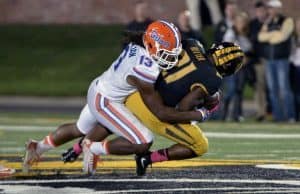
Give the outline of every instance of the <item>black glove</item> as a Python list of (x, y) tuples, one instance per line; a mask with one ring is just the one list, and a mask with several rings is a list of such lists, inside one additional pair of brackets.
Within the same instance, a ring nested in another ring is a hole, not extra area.
[(62, 154), (62, 158), (61, 158), (64, 163), (66, 163), (71, 162), (69, 163), (76, 161), (80, 154), (77, 154), (74, 150), (72, 146), (71, 148), (70, 148), (65, 152)]

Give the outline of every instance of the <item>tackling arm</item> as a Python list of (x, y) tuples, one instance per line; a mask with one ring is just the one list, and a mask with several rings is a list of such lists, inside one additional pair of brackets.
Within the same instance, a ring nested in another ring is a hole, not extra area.
[(136, 86), (145, 104), (153, 114), (157, 116), (161, 121), (166, 122), (175, 123), (173, 122), (183, 123), (187, 123), (191, 121), (192, 120), (202, 121), (202, 115), (204, 114), (198, 111), (190, 111), (180, 112), (173, 108), (165, 106), (161, 97), (157, 91), (155, 91), (153, 84), (148, 83), (137, 78), (133, 76), (129, 76), (128, 75), (127, 80), (131, 85)]
[(185, 111), (192, 110), (200, 104), (203, 103), (204, 99), (204, 98), (208, 96), (206, 91), (204, 91), (201, 87), (197, 87), (190, 92), (182, 99), (178, 105), (178, 110), (183, 111)]
[(206, 90), (205, 90), (201, 87), (196, 87), (188, 94), (184, 97), (178, 105), (178, 110), (183, 111), (192, 110), (196, 108), (194, 107), (204, 107), (209, 113), (210, 114), (218, 110), (221, 96), (221, 92), (220, 90), (216, 92), (216, 93), (212, 95), (208, 95)]

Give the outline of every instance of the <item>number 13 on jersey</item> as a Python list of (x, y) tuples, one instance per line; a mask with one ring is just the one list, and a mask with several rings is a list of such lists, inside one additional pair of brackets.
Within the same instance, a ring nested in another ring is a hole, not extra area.
[[(116, 61), (114, 65), (113, 64), (114, 68), (114, 71), (116, 71), (119, 67), (123, 61), (127, 56), (129, 50), (129, 46), (127, 46), (119, 57)], [(148, 67), (151, 67), (153, 63), (153, 61), (148, 57), (144, 55), (142, 55), (139, 60), (139, 64), (144, 65)], [(130, 53), (129, 56), (130, 58)]]
[(140, 59), (139, 64), (142, 64), (148, 67), (151, 67), (153, 62), (152, 61), (151, 59), (143, 55), (142, 55)]

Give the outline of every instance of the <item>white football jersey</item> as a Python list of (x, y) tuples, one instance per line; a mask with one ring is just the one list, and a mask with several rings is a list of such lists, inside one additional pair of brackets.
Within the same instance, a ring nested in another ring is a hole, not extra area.
[(113, 63), (109, 68), (109, 69), (96, 79), (97, 80), (97, 91), (109, 99), (115, 101), (123, 102), (128, 96), (136, 91), (136, 87), (129, 84), (126, 79), (129, 75), (133, 75), (142, 80), (149, 83), (154, 83), (158, 76), (160, 71), (158, 65), (147, 52), (144, 48), (134, 44), (129, 44), (123, 51), (119, 57)]

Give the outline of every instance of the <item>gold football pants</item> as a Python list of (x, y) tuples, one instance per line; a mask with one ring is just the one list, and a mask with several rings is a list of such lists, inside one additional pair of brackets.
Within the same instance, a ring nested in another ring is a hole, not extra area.
[(131, 111), (141, 120), (144, 125), (154, 132), (171, 140), (175, 142), (186, 146), (194, 151), (198, 156), (202, 155), (207, 152), (208, 148), (208, 141), (199, 126), (188, 124), (173, 124), (162, 122), (155, 116), (152, 113), (146, 106), (143, 102), (138, 92), (136, 92), (127, 98), (126, 103), (126, 107)]

